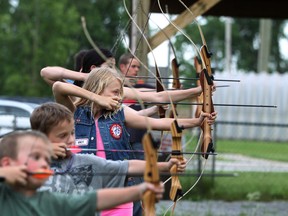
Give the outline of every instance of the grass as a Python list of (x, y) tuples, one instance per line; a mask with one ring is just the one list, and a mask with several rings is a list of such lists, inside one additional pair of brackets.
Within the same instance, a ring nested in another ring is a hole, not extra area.
[[(227, 201), (246, 200), (262, 201), (283, 200), (288, 200), (288, 185), (287, 183), (288, 173), (276, 173), (254, 172), (238, 172), (238, 177), (217, 177), (213, 180), (209, 177), (202, 177), (201, 179), (195, 187), (185, 198), (192, 200), (223, 200)], [(181, 181), (184, 191), (187, 191), (196, 180), (196, 178), (187, 178), (181, 177)]]
[(288, 153), (288, 143), (278, 142), (266, 142), (262, 141), (236, 140), (218, 140), (217, 142), (216, 151), (219, 153), (228, 153), (241, 154), (247, 156), (264, 159), (288, 162), (287, 151)]
[[(234, 177), (213, 177), (202, 176), (201, 179), (195, 187), (184, 199), (197, 200), (223, 200), (227, 201), (246, 200), (268, 201), (277, 200), (288, 200), (288, 185), (287, 183), (288, 173), (254, 172), (237, 172), (238, 176)], [(256, 158), (273, 160), (278, 161), (288, 162), (287, 151), (288, 153), (288, 144), (284, 143), (271, 142), (253, 141), (223, 140), (217, 140), (217, 146), (216, 151), (218, 154), (225, 153), (239, 154)], [(190, 188), (196, 180), (196, 177), (181, 177), (181, 182), (184, 192)], [(189, 147), (190, 151), (196, 147)], [(220, 174), (229, 174), (224, 172), (223, 172)]]

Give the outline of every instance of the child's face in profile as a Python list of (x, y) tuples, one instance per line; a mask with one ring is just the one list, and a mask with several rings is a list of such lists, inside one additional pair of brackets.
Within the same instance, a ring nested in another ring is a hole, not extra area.
[[(16, 160), (12, 159), (10, 165), (26, 165), (29, 173), (37, 172), (40, 169), (48, 169), (50, 168), (51, 156), (51, 144), (47, 145), (42, 139), (33, 137), (34, 136), (27, 136), (18, 140), (18, 146), (17, 150), (18, 154)], [(34, 175), (28, 175), (28, 183), (25, 188), (32, 189), (36, 189), (42, 185), (46, 180), (47, 179), (39, 179), (32, 176)]]
[(61, 122), (56, 126), (52, 128), (52, 129), (47, 135), (48, 139), (53, 143), (64, 143), (68, 146), (67, 147), (71, 146), (75, 144), (75, 137), (74, 120), (72, 119), (69, 121), (65, 120)]
[(122, 85), (120, 81), (116, 79), (112, 80), (111, 81), (106, 87), (104, 90), (100, 95), (109, 97), (118, 96), (116, 97), (121, 97), (121, 91)]

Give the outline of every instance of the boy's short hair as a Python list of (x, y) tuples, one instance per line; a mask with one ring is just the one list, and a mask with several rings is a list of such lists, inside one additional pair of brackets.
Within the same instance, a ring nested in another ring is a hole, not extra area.
[(130, 59), (134, 59), (135, 57), (130, 53), (125, 53), (121, 55), (119, 59), (119, 64), (118, 62), (119, 66), (122, 64), (123, 64), (127, 65), (130, 61)]
[(31, 130), (33, 131), (15, 131), (8, 134), (4, 136), (0, 143), (0, 159), (2, 159), (4, 157), (9, 157), (13, 159), (16, 159), (18, 154), (18, 148), (19, 140), (24, 137), (30, 136), (32, 137), (39, 138), (45, 142), (46, 144), (50, 144), (50, 142), (46, 135), (39, 131), (35, 131)]
[(60, 122), (66, 121), (70, 122), (74, 120), (73, 113), (66, 107), (65, 106), (58, 103), (52, 102), (47, 102), (35, 108), (30, 117), (30, 121), (31, 127), (33, 130), (37, 130), (42, 132), (47, 135), (49, 134), (53, 127), (57, 126)]

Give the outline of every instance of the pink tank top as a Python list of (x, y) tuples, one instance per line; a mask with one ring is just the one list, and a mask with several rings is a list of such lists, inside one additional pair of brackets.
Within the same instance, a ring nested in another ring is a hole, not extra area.
[[(133, 202), (129, 202), (131, 203), (127, 203), (120, 205), (108, 210), (101, 211), (101, 216), (132, 216), (133, 214)], [(106, 158), (106, 154), (104, 150), (104, 145), (101, 136), (100, 131), (98, 125), (98, 120), (99, 119), (95, 120), (96, 131), (97, 149), (101, 151), (97, 151), (96, 154), (99, 157), (107, 159)]]
[(96, 152), (96, 156), (103, 158), (107, 159), (106, 158), (106, 154), (104, 150), (104, 147), (102, 139), (98, 125), (98, 119), (96, 119), (95, 122), (96, 132), (97, 148), (98, 151)]

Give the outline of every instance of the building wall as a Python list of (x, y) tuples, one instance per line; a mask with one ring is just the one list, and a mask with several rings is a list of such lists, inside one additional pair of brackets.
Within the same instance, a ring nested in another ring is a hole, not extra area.
[[(257, 74), (251, 73), (247, 74), (241, 73), (234, 74), (226, 73), (216, 73), (215, 78), (220, 79), (236, 79), (241, 81), (239, 83), (225, 82), (217, 82), (217, 85), (224, 85), (228, 83), (229, 87), (218, 88), (216, 92), (213, 95), (213, 103), (225, 104), (262, 105), (274, 105), (278, 108), (273, 108), (257, 107), (259, 108), (243, 107), (215, 106), (215, 110), (218, 112), (218, 116), (217, 120), (220, 124), (217, 124), (217, 138), (248, 139), (256, 140), (279, 141), (288, 142), (288, 90), (288, 74), (284, 75), (276, 74)], [(238, 123), (240, 122), (252, 124), (252, 125), (243, 125), (221, 124), (221, 121)], [(253, 125), (259, 123), (264, 125)], [(275, 123), (277, 127), (272, 127)], [(281, 125), (286, 125), (286, 127), (281, 127)]]

